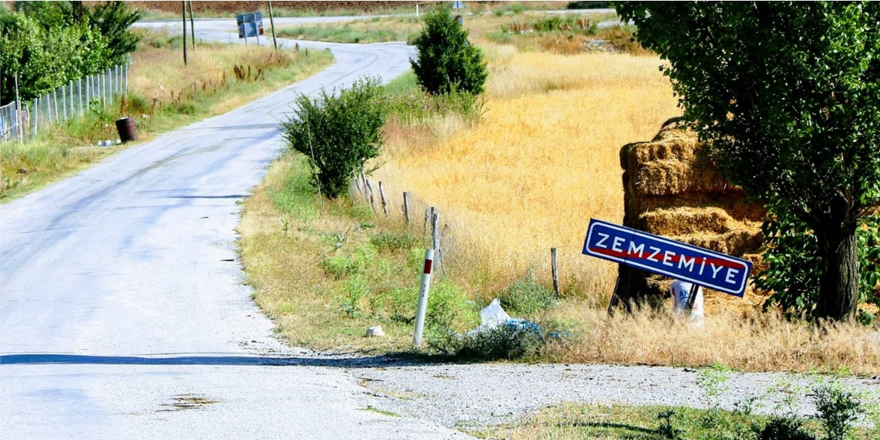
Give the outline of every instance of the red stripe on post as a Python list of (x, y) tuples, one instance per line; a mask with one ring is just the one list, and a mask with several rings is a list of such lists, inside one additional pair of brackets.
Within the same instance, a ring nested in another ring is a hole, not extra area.
[(423, 273), (426, 274), (431, 274), (432, 264), (432, 260), (428, 259), (425, 260), (425, 261)]

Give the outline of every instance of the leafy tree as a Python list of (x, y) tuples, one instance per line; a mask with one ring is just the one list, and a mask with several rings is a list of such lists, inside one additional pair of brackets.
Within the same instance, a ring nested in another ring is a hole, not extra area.
[(67, 82), (102, 70), (110, 66), (106, 41), (97, 30), (91, 28), (85, 23), (45, 27), (29, 16), (19, 13), (0, 16), (0, 45), (3, 49), (0, 53), (0, 76), (2, 80), (2, 100), (4, 104), (14, 100), (14, 91), (15, 77), (18, 77), (20, 99), (27, 101)]
[(122, 1), (108, 1), (102, 5), (98, 5), (94, 9), (87, 13), (92, 27), (100, 31), (106, 40), (109, 51), (108, 58), (112, 66), (127, 63), (129, 54), (136, 50), (140, 37), (136, 34), (129, 31), (130, 26), (141, 18), (141, 13), (136, 10), (132, 11)]
[(13, 13), (3, 12), (0, 16), (0, 25), (0, 96), (3, 104), (14, 100), (14, 82), (17, 74), (21, 99), (29, 100), (68, 82), (126, 62), (129, 54), (135, 50), (139, 37), (128, 30), (131, 24), (141, 16), (138, 11), (131, 12), (123, 2), (107, 2), (90, 10), (83, 8), (80, 2), (15, 2)]
[(670, 62), (663, 70), (671, 79), (687, 119), (692, 122), (724, 174), (751, 195), (774, 206), (807, 225), (815, 236), (820, 265), (816, 316), (837, 319), (854, 316), (857, 307), (859, 278), (856, 228), (880, 203), (880, 27), (880, 3), (771, 2), (669, 3), (626, 2), (615, 6), (623, 20), (633, 20), (638, 28), (635, 36), (642, 44)]
[(288, 121), (282, 123), (285, 138), (293, 149), (307, 156), (313, 170), (313, 184), (326, 197), (335, 198), (345, 193), (352, 177), (362, 168), (367, 160), (377, 157), (382, 140), (381, 129), (385, 122), (385, 109), (377, 99), (383, 91), (378, 79), (367, 78), (355, 82), (350, 88), (341, 90), (337, 96), (322, 89), (319, 96), (313, 100), (303, 94), (297, 99), (294, 113)]
[[(819, 255), (817, 238), (806, 224), (784, 211), (778, 211), (771, 207), (773, 219), (765, 222), (762, 228), (765, 235), (768, 248), (764, 255), (764, 262), (768, 264), (768, 269), (758, 275), (754, 283), (760, 289), (774, 292), (764, 307), (773, 304), (778, 305), (784, 310), (809, 316), (813, 315), (818, 302), (821, 261)], [(857, 231), (859, 274), (859, 302), (880, 304), (880, 292), (876, 289), (880, 278), (880, 216), (867, 216)], [(870, 320), (870, 315), (864, 314), (860, 317)]]
[(483, 92), (486, 79), (488, 75), (481, 51), (467, 41), (468, 34), (454, 19), (447, 8), (436, 8), (425, 16), (424, 21), (425, 25), (422, 31), (414, 41), (418, 54), (417, 59), (410, 61), (418, 82), (430, 94), (442, 94), (458, 91), (463, 91), (476, 95)]

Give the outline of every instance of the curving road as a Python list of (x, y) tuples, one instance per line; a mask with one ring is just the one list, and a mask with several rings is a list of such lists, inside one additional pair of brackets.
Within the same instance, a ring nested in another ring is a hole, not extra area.
[[(407, 71), (414, 48), (401, 44), (355, 45), (299, 43), (304, 46), (331, 49), (338, 61), (320, 74), (228, 113), (202, 121), (127, 150), (79, 174), (0, 208), (0, 436), (4, 439), (204, 438), (209, 439), (274, 438), (463, 438), (463, 434), (427, 422), (365, 410), (374, 400), (343, 365), (285, 348), (272, 337), (272, 324), (252, 303), (234, 247), (240, 204), (284, 146), (277, 126), (297, 94), (314, 94), (321, 87), (345, 87), (363, 75), (377, 75), (387, 81)], [(226, 41), (235, 27), (232, 20), (198, 20), (198, 38)], [(140, 23), (144, 26), (164, 26), (160, 23)]]

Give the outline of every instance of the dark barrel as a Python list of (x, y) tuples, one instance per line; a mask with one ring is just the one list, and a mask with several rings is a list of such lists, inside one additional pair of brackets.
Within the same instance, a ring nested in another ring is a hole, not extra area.
[(115, 123), (119, 134), (119, 138), (121, 142), (126, 143), (130, 141), (136, 141), (138, 138), (136, 125), (134, 119), (131, 117), (116, 119)]

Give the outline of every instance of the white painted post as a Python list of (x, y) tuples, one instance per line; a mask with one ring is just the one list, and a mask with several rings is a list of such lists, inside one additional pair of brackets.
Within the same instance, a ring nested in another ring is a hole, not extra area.
[(426, 249), (425, 254), (425, 259), (419, 294), (417, 306), (415, 329), (413, 340), (413, 344), (414, 348), (419, 348), (422, 344), (422, 339), (424, 328), (431, 276), (433, 263), (434, 253), (434, 249)]
[(76, 110), (76, 104), (74, 98), (74, 92), (73, 83), (71, 79), (69, 82), (68, 88), (69, 92), (69, 106), (71, 119), (75, 116)]
[(419, 7), (418, 2), (415, 6), (415, 14), (418, 19), (419, 16)]
[(78, 89), (79, 107), (79, 111), (81, 118), (84, 114), (83, 105), (83, 98), (82, 79), (81, 77), (78, 81)]

